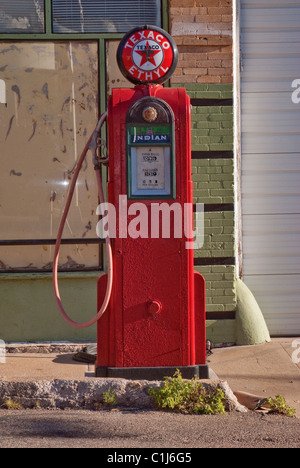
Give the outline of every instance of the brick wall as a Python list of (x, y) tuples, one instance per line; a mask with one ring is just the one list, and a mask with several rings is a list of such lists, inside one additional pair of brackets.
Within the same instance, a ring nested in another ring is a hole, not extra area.
[(173, 83), (233, 83), (233, 75), (232, 28), (232, 0), (170, 0), (170, 14), (171, 34), (176, 40), (179, 50), (179, 63), (177, 71), (172, 80)]
[(206, 282), (207, 306), (207, 336), (215, 343), (235, 341), (235, 317), (236, 303), (235, 280), (235, 232), (234, 187), (233, 130), (233, 58), (232, 35), (232, 0), (169, 0), (170, 20), (170, 31), (178, 46), (179, 52), (179, 65), (171, 80), (171, 86), (186, 88), (192, 102), (192, 144), (194, 195), (194, 203), (203, 203), (205, 207), (205, 231), (204, 246), (195, 253), (195, 269), (204, 275)]
[[(192, 142), (194, 151), (233, 151), (233, 108), (230, 106), (193, 106), (192, 113)], [(210, 90), (206, 94), (213, 94)]]

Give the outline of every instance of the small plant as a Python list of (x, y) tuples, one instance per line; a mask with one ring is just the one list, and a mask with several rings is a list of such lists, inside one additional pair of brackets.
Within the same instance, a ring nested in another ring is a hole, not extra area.
[(272, 413), (281, 414), (289, 417), (293, 417), (295, 415), (296, 411), (295, 409), (287, 405), (285, 398), (281, 395), (278, 395), (274, 398), (268, 398), (266, 402), (269, 405), (271, 414)]
[(18, 402), (10, 398), (6, 398), (8, 399), (5, 399), (2, 406), (6, 409), (11, 410), (20, 410), (21, 408), (21, 404)]
[(114, 392), (110, 387), (109, 390), (106, 392), (105, 392), (102, 394), (103, 400), (104, 405), (108, 407), (115, 407), (116, 405), (116, 397)]
[(171, 410), (182, 413), (189, 414), (225, 414), (224, 402), (225, 398), (223, 391), (220, 389), (212, 390), (206, 390), (197, 377), (191, 380), (184, 380), (179, 370), (177, 370), (173, 377), (167, 377), (164, 382), (161, 388), (151, 388), (148, 390), (149, 394), (153, 397), (159, 408), (167, 410)]

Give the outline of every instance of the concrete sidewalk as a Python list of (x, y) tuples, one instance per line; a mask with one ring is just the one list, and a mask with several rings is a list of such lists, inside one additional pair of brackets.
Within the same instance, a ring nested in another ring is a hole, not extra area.
[(0, 379), (6, 381), (14, 381), (19, 382), (61, 379), (68, 380), (84, 380), (94, 378), (94, 370), (95, 366), (92, 364), (81, 363), (73, 360), (75, 352), (66, 351), (58, 353), (54, 352), (49, 354), (45, 352), (34, 353), (30, 352), (6, 354), (6, 364), (0, 364)]
[(294, 363), (292, 356), (297, 349), (291, 345), (298, 341), (298, 348), (299, 352), (294, 354), (294, 358), (300, 359), (300, 338), (273, 338), (271, 342), (255, 346), (240, 346), (225, 348), (213, 349), (213, 354), (208, 357), (209, 364), (220, 379), (226, 379), (233, 392), (239, 391), (251, 393), (264, 397), (274, 397), (279, 394), (285, 397), (287, 404), (295, 408), (297, 417), (300, 418), (300, 363)]
[[(231, 391), (244, 391), (264, 397), (273, 397), (279, 394), (284, 396), (288, 404), (296, 409), (298, 418), (300, 415), (300, 364), (294, 363), (292, 357), (296, 349), (291, 346), (297, 338), (282, 339), (278, 338), (269, 343), (255, 346), (241, 346), (213, 349), (213, 354), (208, 357), (208, 364), (220, 380), (227, 380)], [(6, 353), (6, 364), (0, 364), (0, 383), (11, 382), (34, 382), (60, 380), (69, 381), (81, 381), (91, 384), (97, 380), (94, 376), (94, 365), (77, 362), (72, 359), (75, 353), (68, 348), (68, 352), (52, 353), (32, 353), (28, 352), (15, 354)], [(300, 357), (300, 351), (296, 356)]]

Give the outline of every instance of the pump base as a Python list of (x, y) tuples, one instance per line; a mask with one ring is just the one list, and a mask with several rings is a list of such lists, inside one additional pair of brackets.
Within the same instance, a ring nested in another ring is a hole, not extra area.
[(173, 377), (177, 369), (181, 372), (182, 377), (185, 379), (191, 379), (195, 377), (202, 379), (209, 379), (209, 369), (208, 365), (194, 365), (196, 366), (160, 367), (145, 367), (132, 368), (100, 367), (96, 367), (96, 377), (109, 378), (121, 378), (131, 380), (157, 380), (161, 381), (166, 377)]

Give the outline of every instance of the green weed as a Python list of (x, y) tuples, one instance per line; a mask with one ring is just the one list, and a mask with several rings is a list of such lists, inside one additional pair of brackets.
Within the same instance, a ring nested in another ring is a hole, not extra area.
[(225, 408), (224, 403), (225, 397), (223, 392), (220, 388), (213, 391), (205, 389), (201, 382), (196, 378), (189, 380), (183, 379), (179, 370), (177, 370), (173, 377), (167, 377), (164, 382), (161, 388), (151, 388), (147, 391), (154, 399), (159, 408), (187, 414), (225, 414)]
[(10, 398), (6, 398), (8, 399), (5, 399), (2, 406), (6, 409), (11, 410), (20, 410), (22, 407), (20, 403)]
[(103, 393), (102, 396), (103, 400), (103, 404), (108, 407), (115, 407), (116, 405), (116, 397), (114, 392), (110, 387), (108, 391)]
[(266, 402), (269, 405), (271, 414), (272, 413), (281, 414), (289, 417), (293, 417), (295, 415), (296, 411), (295, 409), (287, 405), (285, 398), (281, 395), (278, 395), (274, 397), (276, 398), (268, 398)]

